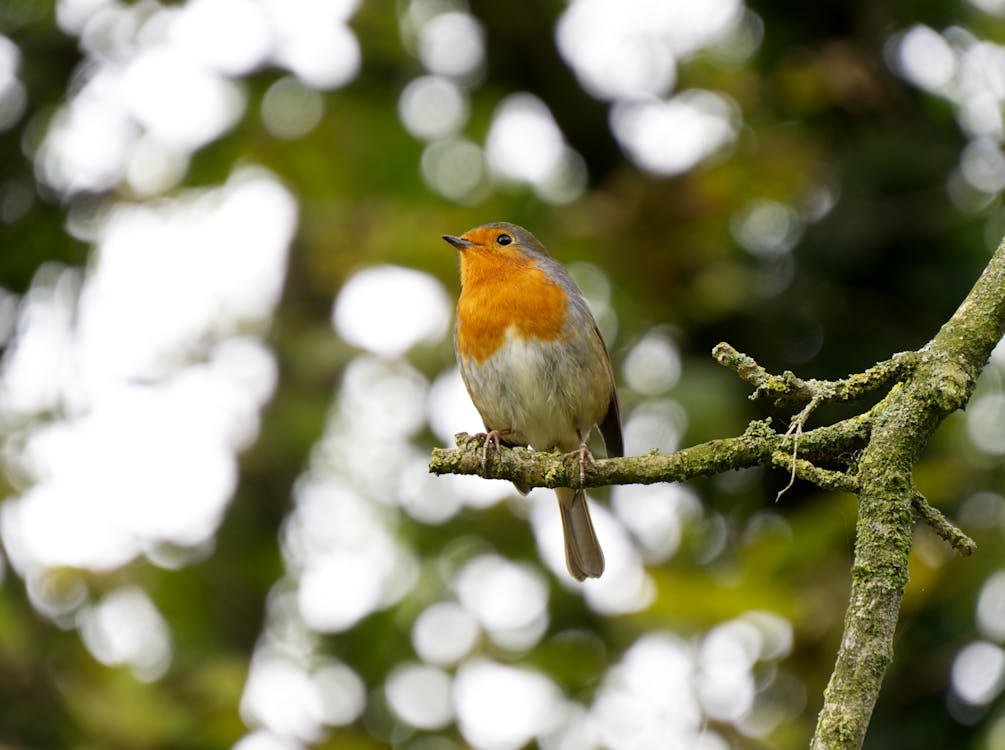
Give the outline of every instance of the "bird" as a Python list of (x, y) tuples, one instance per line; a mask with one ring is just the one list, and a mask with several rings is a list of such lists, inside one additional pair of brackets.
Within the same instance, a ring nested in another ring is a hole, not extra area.
[[(565, 268), (559, 264), (529, 230), (506, 221), (480, 225), (459, 236), (443, 235), (443, 239), (459, 251), (461, 290), (457, 305), (454, 343), (460, 374), (485, 427), (483, 450), (482, 467), (485, 475), (489, 445), (528, 446), (535, 450), (560, 451), (567, 457), (579, 457), (579, 486), (555, 488), (562, 522), (567, 570), (578, 581), (601, 577), (606, 563), (594, 528), (584, 488), (586, 460), (596, 463), (585, 441), (594, 426), (598, 426), (609, 458), (623, 455), (621, 416), (612, 364), (601, 333), (583, 295)], [(523, 495), (530, 489), (515, 482), (516, 487)]]

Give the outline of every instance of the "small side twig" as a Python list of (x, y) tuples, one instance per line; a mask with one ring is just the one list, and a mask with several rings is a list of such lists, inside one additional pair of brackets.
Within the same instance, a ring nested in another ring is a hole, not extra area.
[(810, 482), (824, 489), (844, 492), (855, 493), (859, 491), (860, 487), (858, 480), (853, 476), (845, 472), (820, 468), (811, 462), (803, 459), (793, 459), (792, 454), (776, 450), (771, 456), (771, 464), (782, 469), (790, 469), (793, 479), (776, 497), (776, 502), (792, 485), (795, 477)]
[(815, 400), (819, 403), (855, 401), (904, 377), (919, 361), (920, 353), (912, 351), (898, 353), (861, 373), (855, 374), (841, 380), (829, 381), (813, 379), (803, 380), (788, 370), (779, 375), (771, 375), (751, 357), (722, 342), (713, 348), (713, 356), (720, 364), (735, 371), (739, 377), (756, 388), (750, 399), (773, 398), (776, 405), (811, 402)]
[(975, 541), (946, 518), (944, 514), (929, 503), (924, 496), (916, 492), (911, 499), (912, 508), (916, 517), (926, 522), (935, 532), (939, 536), (966, 558), (973, 554), (977, 548)]

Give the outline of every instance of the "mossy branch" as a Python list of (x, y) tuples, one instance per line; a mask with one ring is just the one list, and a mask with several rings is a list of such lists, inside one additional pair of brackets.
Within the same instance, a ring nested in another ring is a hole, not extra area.
[(912, 520), (917, 514), (965, 555), (972, 552), (976, 545), (923, 500), (913, 487), (911, 476), (913, 466), (929, 437), (949, 414), (965, 406), (994, 346), (1005, 333), (1005, 246), (1003, 242), (962, 304), (932, 340), (917, 353), (910, 371), (872, 411), (874, 415), (871, 437), (858, 465), (861, 484), (851, 598), (845, 619), (844, 634), (811, 747), (815, 750), (861, 747), (886, 668), (892, 658), (894, 632), (907, 575)]
[[(603, 460), (587, 468), (585, 486), (689, 480), (751, 466), (772, 466), (826, 489), (856, 493), (859, 503), (851, 592), (841, 642), (810, 750), (858, 750), (862, 745), (885, 672), (890, 662), (901, 600), (907, 581), (913, 521), (922, 519), (962, 555), (972, 554), (976, 544), (923, 498), (913, 486), (912, 469), (932, 433), (949, 414), (965, 406), (992, 349), (1005, 333), (1005, 244), (1004, 240), (967, 297), (934, 338), (919, 351), (899, 353), (859, 374), (835, 381), (804, 380), (789, 372), (772, 376), (752, 358), (723, 343), (715, 346), (713, 357), (755, 388), (751, 398), (770, 398), (777, 404), (805, 404), (784, 434), (774, 430), (768, 421), (753, 422), (741, 436), (707, 442), (672, 453)], [(578, 486), (578, 463), (558, 455), (517, 449), (490, 450), (487, 475), (539, 487)], [(458, 434), (458, 449), (434, 449), (430, 469), (435, 473), (482, 474), (480, 442)], [(882, 398), (866, 412), (834, 424), (805, 429), (817, 405), (837, 401), (851, 401), (886, 391)], [(843, 465), (841, 470), (821, 467), (821, 463)]]
[(902, 379), (916, 365), (920, 358), (919, 352), (901, 352), (861, 373), (854, 374), (842, 380), (824, 381), (815, 379), (803, 380), (788, 370), (779, 375), (772, 375), (747, 355), (737, 351), (725, 341), (713, 348), (713, 357), (721, 364), (735, 371), (741, 378), (755, 387), (751, 399), (773, 398), (776, 406), (797, 403), (815, 402), (819, 403), (855, 401), (884, 388), (897, 380)]
[(912, 507), (916, 517), (926, 522), (934, 531), (963, 556), (970, 557), (977, 549), (976, 544), (972, 539), (949, 521), (941, 511), (930, 505), (925, 497), (919, 493), (915, 493), (911, 499)]
[[(641, 456), (597, 460), (595, 465), (587, 465), (585, 487), (618, 484), (649, 484), (717, 475), (732, 470), (774, 463), (774, 453), (792, 454), (794, 438), (774, 432), (769, 420), (752, 422), (741, 436), (706, 442), (668, 454), (653, 452)], [(507, 479), (530, 487), (566, 487), (579, 485), (579, 463), (573, 458), (564, 458), (559, 454), (503, 447), (500, 451), (489, 449), (486, 477)], [(826, 460), (861, 449), (868, 439), (868, 416), (864, 415), (804, 433), (800, 438), (800, 455)], [(456, 449), (434, 449), (429, 468), (435, 474), (465, 474), (482, 475), (482, 439), (473, 440), (464, 432), (455, 436)]]

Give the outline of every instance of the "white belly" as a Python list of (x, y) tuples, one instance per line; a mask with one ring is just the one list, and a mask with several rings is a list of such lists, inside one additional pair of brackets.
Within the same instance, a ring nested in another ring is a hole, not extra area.
[(612, 387), (604, 362), (591, 347), (585, 346), (575, 352), (575, 356), (559, 356), (560, 350), (552, 343), (525, 339), (510, 328), (503, 346), (479, 365), (470, 360), (461, 362), (461, 371), (470, 394), (488, 429), (510, 430), (509, 441), (542, 450), (558, 449), (574, 450), (607, 411)]

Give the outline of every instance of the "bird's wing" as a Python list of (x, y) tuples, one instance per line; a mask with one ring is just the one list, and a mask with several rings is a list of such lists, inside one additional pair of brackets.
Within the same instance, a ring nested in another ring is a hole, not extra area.
[(624, 450), (620, 411), (613, 371), (609, 355), (598, 327), (594, 321), (593, 330), (603, 352), (611, 386), (610, 399), (606, 413), (599, 424), (599, 428), (604, 441), (608, 457), (620, 457), (624, 455)]

